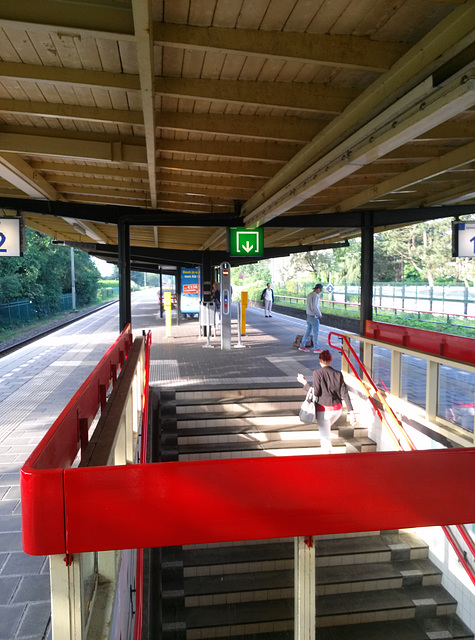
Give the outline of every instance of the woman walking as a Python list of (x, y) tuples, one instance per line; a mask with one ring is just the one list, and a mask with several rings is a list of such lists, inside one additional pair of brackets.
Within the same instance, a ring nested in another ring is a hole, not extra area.
[[(321, 368), (313, 371), (313, 384), (317, 423), (321, 438), (321, 448), (324, 453), (331, 453), (332, 449), (331, 438), (331, 427), (338, 419), (342, 412), (342, 399), (345, 403), (350, 416), (350, 420), (353, 425), (356, 421), (351, 401), (345, 381), (341, 372), (331, 368), (332, 357), (328, 349), (319, 354), (319, 361)], [(304, 387), (305, 391), (309, 390), (310, 386), (304, 376), (299, 373), (296, 378)]]

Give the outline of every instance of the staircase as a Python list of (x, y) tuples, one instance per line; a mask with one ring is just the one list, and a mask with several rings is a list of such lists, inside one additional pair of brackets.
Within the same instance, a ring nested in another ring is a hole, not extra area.
[[(456, 602), (441, 585), (441, 574), (428, 559), (428, 548), (413, 532), (393, 531), (316, 537), (317, 636), (319, 640), (423, 640), (441, 638), (474, 639), (474, 635), (456, 615)], [(239, 542), (166, 548), (162, 549), (162, 639), (180, 638), (189, 640), (213, 638), (276, 640), (293, 638), (294, 599), (294, 549), (293, 538), (280, 540)], [(301, 386), (254, 389), (196, 389), (161, 393), (161, 461), (284, 455), (320, 455), (319, 432), (299, 422), (298, 413), (303, 397)], [(363, 426), (349, 426), (344, 413), (332, 429), (333, 453), (374, 451), (376, 447)]]

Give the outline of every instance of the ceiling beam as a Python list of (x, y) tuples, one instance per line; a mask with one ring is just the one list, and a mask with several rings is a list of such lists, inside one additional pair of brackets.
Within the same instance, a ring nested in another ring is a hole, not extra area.
[(0, 99), (0, 113), (4, 113), (16, 115), (40, 117), (48, 118), (86, 121), (91, 122), (110, 123), (132, 125), (144, 125), (144, 120), (142, 112), (119, 109), (105, 109), (101, 108), (71, 105), (60, 103), (53, 103), (15, 100), (9, 99)]
[(218, 102), (299, 110), (314, 113), (337, 114), (342, 112), (360, 92), (354, 89), (335, 87), (320, 84), (306, 83), (275, 82), (213, 79), (161, 77), (157, 79), (156, 90), (159, 95), (170, 96), (178, 98), (200, 99)]
[(17, 188), (25, 194), (33, 198), (56, 200), (61, 200), (62, 196), (39, 174), (34, 170), (21, 158), (13, 154), (8, 154), (0, 153), (0, 177), (4, 179), (9, 183)]
[(212, 48), (222, 53), (263, 57), (288, 61), (296, 61), (323, 65), (382, 72), (387, 71), (408, 49), (407, 45), (400, 43), (379, 42), (366, 37), (285, 32), (276, 32), (261, 30), (234, 29), (215, 27), (200, 27), (156, 22), (154, 30), (156, 44), (190, 50), (206, 51)]
[[(36, 129), (34, 135), (28, 127), (0, 125), (0, 151), (19, 153), (30, 155), (51, 156), (88, 161), (98, 161), (146, 165), (147, 160), (143, 137), (125, 136), (122, 142), (117, 136), (48, 129)], [(283, 164), (287, 161), (301, 148), (302, 144), (283, 142), (256, 140), (252, 142), (248, 140), (237, 141), (181, 140), (159, 139), (157, 143), (157, 151), (162, 151), (203, 156), (207, 158), (229, 158), (245, 160), (259, 160), (272, 163)]]
[(58, 0), (42, 0), (40, 4), (35, 0), (21, 0), (21, 2), (7, 2), (2, 7), (0, 27), (5, 28), (24, 29), (28, 31), (39, 31), (56, 32), (66, 36), (79, 38), (84, 35), (133, 41), (134, 37), (134, 31), (131, 7), (128, 3), (103, 0), (99, 3), (93, 2), (75, 2), (66, 4)]
[(136, 75), (92, 70), (77, 68), (66, 68), (59, 66), (47, 66), (22, 63), (0, 61), (0, 78), (18, 81), (27, 80), (35, 82), (45, 82), (61, 86), (75, 85), (92, 88), (99, 88), (109, 90), (134, 91), (140, 92), (140, 77)]
[[(447, 120), (475, 104), (475, 72), (470, 72), (460, 77), (456, 77), (445, 85), (432, 90), (430, 82), (425, 83), (422, 91), (416, 90), (420, 98), (414, 103), (410, 96), (406, 96), (371, 122), (361, 128), (353, 135), (302, 172), (271, 197), (266, 196), (266, 187), (244, 205), (243, 212), (246, 225), (259, 224), (286, 211), (358, 170), (363, 165), (383, 156), (414, 138), (422, 131), (426, 131)], [(409, 99), (410, 108), (403, 109)], [(265, 200), (258, 204), (260, 199)]]
[(340, 202), (336, 205), (325, 210), (321, 213), (328, 213), (332, 211), (342, 212), (352, 210), (368, 202), (384, 195), (423, 181), (428, 180), (446, 171), (471, 162), (475, 156), (475, 141), (440, 157), (395, 176)]
[(192, 131), (202, 133), (209, 133), (222, 135), (289, 142), (306, 143), (325, 128), (326, 123), (318, 120), (303, 119), (292, 116), (255, 116), (218, 114), (212, 113), (207, 114), (167, 112), (163, 111), (157, 114), (156, 123), (157, 127), (167, 130), (178, 131)]
[[(65, 136), (59, 134), (50, 129), (43, 129), (45, 135), (32, 135), (17, 133), (7, 133), (3, 132), (4, 127), (0, 127), (0, 153), (5, 152), (23, 154), (30, 156), (48, 156), (85, 161), (100, 161), (114, 163), (125, 163), (146, 165), (147, 161), (145, 148), (143, 144), (143, 139), (137, 139), (142, 144), (125, 144), (112, 138), (110, 142), (102, 142), (94, 140), (87, 140), (87, 136), (69, 137), (71, 132), (65, 132)], [(21, 126), (17, 129), (21, 131)]]
[[(385, 124), (380, 114), (392, 115), (393, 121), (419, 101), (419, 107), (429, 89), (423, 80), (429, 76), (474, 40), (473, 26), (475, 19), (475, 3), (469, 2), (455, 9), (392, 66), (390, 70), (366, 89), (341, 115), (336, 117), (316, 138), (303, 149), (280, 171), (246, 204), (243, 212), (249, 223), (260, 223), (270, 215), (278, 215), (292, 207), (292, 198), (285, 203), (275, 195), (293, 188), (293, 184), (306, 168), (320, 164), (326, 165), (330, 155), (326, 150), (334, 148), (336, 143), (346, 139), (346, 143), (337, 145), (341, 157), (348, 152), (352, 153), (356, 139), (351, 137), (368, 128), (364, 125), (373, 122), (372, 130)], [(434, 121), (428, 126), (412, 131), (412, 138), (446, 121), (447, 117), (443, 120)], [(373, 161), (381, 155), (374, 154)], [(346, 161), (350, 163), (350, 158), (346, 155)]]
[[(324, 65), (379, 71), (385, 71), (408, 49), (403, 43), (380, 42), (364, 37), (300, 33), (282, 32), (254, 31), (242, 29), (209, 28), (193, 27), (156, 22), (152, 27), (156, 33), (155, 44), (197, 50), (213, 48), (223, 52), (316, 63)], [(22, 0), (21, 3), (9, 2), (2, 9), (0, 28), (56, 33), (69, 38), (94, 37), (133, 42), (135, 33), (132, 10), (129, 3), (121, 3), (104, 0), (100, 3), (70, 3), (65, 11), (65, 4), (56, 0)]]
[(145, 137), (150, 196), (152, 208), (157, 208), (156, 165), (155, 109), (154, 100), (154, 67), (152, 5), (151, 0), (132, 0), (133, 17), (136, 40), (142, 103), (142, 108), (145, 131)]
[[(251, 180), (256, 183), (261, 183), (266, 177), (270, 177), (277, 171), (276, 166), (269, 163), (228, 161), (171, 160), (160, 158), (157, 162), (157, 179), (160, 175), (169, 176), (171, 180), (181, 180), (181, 171), (191, 172), (198, 179), (199, 175), (204, 174), (209, 176), (208, 180), (213, 182), (222, 180), (232, 182), (233, 178), (227, 178), (230, 174), (236, 176), (237, 181), (242, 177)], [(36, 170), (48, 174), (53, 181), (59, 176), (72, 174), (76, 175), (111, 176), (132, 180), (137, 179), (146, 180), (148, 175), (145, 170), (137, 169), (123, 169), (109, 166), (83, 165), (35, 160), (29, 165)], [(170, 170), (167, 173), (160, 174), (160, 169)], [(217, 176), (213, 174), (222, 174)]]

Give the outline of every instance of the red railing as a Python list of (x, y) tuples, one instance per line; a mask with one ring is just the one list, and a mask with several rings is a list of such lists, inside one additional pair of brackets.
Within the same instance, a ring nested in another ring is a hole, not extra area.
[(468, 364), (475, 364), (475, 339), (451, 335), (392, 324), (367, 320), (365, 324), (365, 337), (414, 350), (424, 353), (453, 359)]
[(62, 550), (65, 548), (64, 504), (61, 496), (64, 470), (71, 467), (80, 449), (83, 452), (87, 444), (88, 430), (100, 407), (104, 409), (108, 387), (115, 382), (118, 372), (124, 364), (132, 343), (131, 326), (127, 325), (113, 345), (109, 348), (93, 371), (75, 394), (22, 467), (21, 472), (22, 525), (23, 547), (29, 553), (43, 555), (42, 549), (49, 546), (49, 534), (37, 523), (48, 522), (62, 540)]
[[(357, 355), (346, 336), (331, 331), (328, 336), (328, 342), (331, 347), (341, 352), (356, 378), (360, 381), (365, 391), (367, 396), (381, 421), (387, 428), (395, 443), (399, 450), (403, 450), (400, 440), (398, 439), (385, 414), (380, 411), (367, 389), (345, 350), (341, 346), (336, 346), (331, 343), (331, 336), (335, 336), (341, 339), (352, 354), (381, 403), (397, 426), (398, 430), (408, 444), (411, 450), (415, 451), (416, 447), (410, 438), (403, 426), (382, 394), (375, 384)], [(475, 585), (475, 572), (473, 568), (466, 558), (463, 550), (451, 531), (446, 525), (441, 527), (458, 558), (468, 575), (473, 584)], [(456, 528), (474, 557), (475, 557), (475, 546), (465, 525), (457, 524)]]
[[(346, 336), (335, 332), (330, 332), (328, 336), (328, 342), (331, 347), (341, 352), (356, 378), (361, 382), (367, 396), (374, 409), (381, 421), (386, 427), (398, 449), (403, 449), (400, 438), (401, 436), (406, 442), (410, 450), (415, 450), (416, 448), (414, 444), (379, 389), (374, 382), (352, 347), (350, 342)], [(386, 414), (381, 412), (370, 392), (368, 390), (345, 350), (341, 346), (332, 344), (331, 339), (332, 336), (336, 336), (344, 343), (355, 359), (362, 371), (366, 380), (390, 417), (392, 422), (396, 429), (395, 430), (387, 418)], [(398, 431), (400, 437), (396, 435)]]

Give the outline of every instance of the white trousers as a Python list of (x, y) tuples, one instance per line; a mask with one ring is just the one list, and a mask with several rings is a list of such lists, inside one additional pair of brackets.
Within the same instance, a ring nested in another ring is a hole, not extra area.
[(265, 316), (269, 316), (271, 314), (272, 306), (272, 299), (269, 299), (265, 298)]
[(331, 438), (331, 427), (338, 419), (342, 413), (342, 409), (333, 410), (317, 411), (316, 414), (317, 422), (321, 440), (321, 449), (323, 453), (330, 453), (332, 449)]

